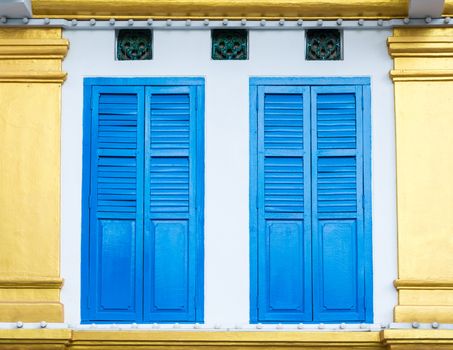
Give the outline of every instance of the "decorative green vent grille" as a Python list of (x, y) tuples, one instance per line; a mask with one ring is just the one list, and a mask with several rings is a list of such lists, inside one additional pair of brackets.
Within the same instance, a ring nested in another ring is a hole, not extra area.
[(342, 52), (341, 33), (339, 30), (331, 29), (315, 29), (311, 30), (307, 30), (306, 35), (306, 60), (342, 60)]
[(117, 60), (152, 60), (152, 34), (151, 30), (130, 30), (126, 29), (124, 30), (119, 30), (117, 38)]
[(246, 30), (212, 30), (212, 59), (217, 60), (246, 60), (248, 57), (248, 35)]

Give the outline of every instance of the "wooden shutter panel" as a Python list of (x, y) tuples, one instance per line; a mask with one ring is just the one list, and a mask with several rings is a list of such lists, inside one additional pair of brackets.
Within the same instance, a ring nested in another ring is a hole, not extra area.
[(93, 87), (92, 96), (91, 151), (91, 167), (89, 261), (89, 313), (90, 321), (139, 321), (141, 317), (141, 272), (141, 251), (143, 224), (142, 212), (143, 162), (143, 138), (144, 92), (142, 87)]
[(362, 103), (362, 87), (350, 86), (312, 87), (312, 162), (313, 238), (313, 285), (314, 321), (365, 321), (365, 265), (364, 242), (363, 180)]
[(145, 205), (144, 276), (144, 322), (174, 322), (195, 321), (196, 317), (195, 303), (196, 243), (196, 209), (195, 205), (196, 173), (196, 87), (146, 87), (145, 156)]
[(258, 194), (257, 198), (258, 212), (258, 322), (278, 322), (282, 321), (297, 322), (312, 320), (311, 299), (311, 274), (310, 181), (310, 132), (309, 87), (258, 87), (258, 151), (257, 164)]

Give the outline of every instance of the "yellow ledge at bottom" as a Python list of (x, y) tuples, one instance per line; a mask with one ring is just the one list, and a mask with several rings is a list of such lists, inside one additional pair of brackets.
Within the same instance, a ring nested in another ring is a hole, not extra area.
[(136, 348), (171, 349), (194, 349), (202, 347), (204, 350), (225, 348), (250, 350), (257, 349), (299, 348), (304, 349), (333, 349), (337, 350), (356, 349), (444, 349), (453, 349), (453, 330), (386, 330), (379, 332), (368, 331), (360, 332), (304, 332), (253, 332), (237, 331), (233, 332), (149, 331), (140, 330), (134, 331), (104, 331), (57, 329), (1, 329), (0, 334), (0, 349), (77, 349), (132, 349)]

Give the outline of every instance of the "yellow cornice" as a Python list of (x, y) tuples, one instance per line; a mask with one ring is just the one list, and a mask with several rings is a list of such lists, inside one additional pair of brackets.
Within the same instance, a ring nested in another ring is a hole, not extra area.
[(89, 18), (106, 19), (112, 17), (120, 19), (135, 18), (135, 19), (152, 18), (246, 18), (252, 19), (259, 18), (355, 18), (380, 18), (403, 17), (407, 16), (408, 0), (294, 0), (159, 0), (124, 0), (120, 1), (102, 0), (32, 0), (34, 17), (65, 18), (85, 19)]
[[(63, 285), (63, 280), (59, 278), (30, 278), (24, 279), (13, 278), (9, 279), (1, 278), (0, 281), (0, 289), (61, 289)], [(10, 72), (6, 74), (1, 72), (0, 73), (0, 82), (5, 82), (6, 76), (9, 75), (9, 79), (16, 79), (15, 81), (20, 78), (23, 79), (37, 78), (36, 75), (34, 77), (30, 77), (30, 72), (26, 75), (23, 73), (17, 73), (14, 75)], [(62, 72), (63, 77), (56, 77), (57, 73), (51, 73), (54, 75), (54, 79), (60, 79), (66, 77)], [(41, 80), (45, 80), (42, 76)]]
[[(444, 281), (436, 280), (438, 281), (430, 280), (405, 280), (399, 279), (394, 281), (394, 285), (396, 289), (401, 290), (453, 290), (453, 280), (442, 280)], [(450, 70), (446, 71), (438, 71), (433, 73), (432, 71), (429, 73), (431, 78), (436, 75), (440, 77), (444, 77), (448, 74), (449, 78), (451, 78), (447, 80), (453, 80), (453, 71)]]
[(446, 57), (453, 56), (453, 36), (441, 36), (429, 37), (425, 36), (405, 37), (394, 37), (388, 37), (388, 42), (389, 52), (392, 57), (428, 57), (432, 56), (439, 57), (439, 56)]
[(32, 59), (36, 58), (43, 59), (62, 59), (66, 56), (69, 46), (68, 40), (64, 39), (0, 39), (0, 59)]

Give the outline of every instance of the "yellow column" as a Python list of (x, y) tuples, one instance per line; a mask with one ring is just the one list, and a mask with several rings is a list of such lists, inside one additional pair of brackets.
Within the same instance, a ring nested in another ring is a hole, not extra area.
[(60, 276), (60, 128), (61, 86), (66, 76), (61, 70), (61, 63), (68, 49), (68, 42), (62, 38), (61, 29), (54, 28), (38, 29), (0, 29), (0, 322), (12, 322), (16, 321), (35, 322), (43, 320), (50, 322), (63, 322), (63, 307), (60, 301), (60, 291), (62, 284)]
[(388, 41), (390, 54), (394, 60), (394, 70), (390, 73), (394, 82), (395, 104), (397, 168), (398, 251), (398, 278), (395, 282), (399, 297), (399, 302), (394, 311), (395, 322), (444, 322), (453, 323), (453, 28), (401, 28), (394, 30), (393, 36)]

